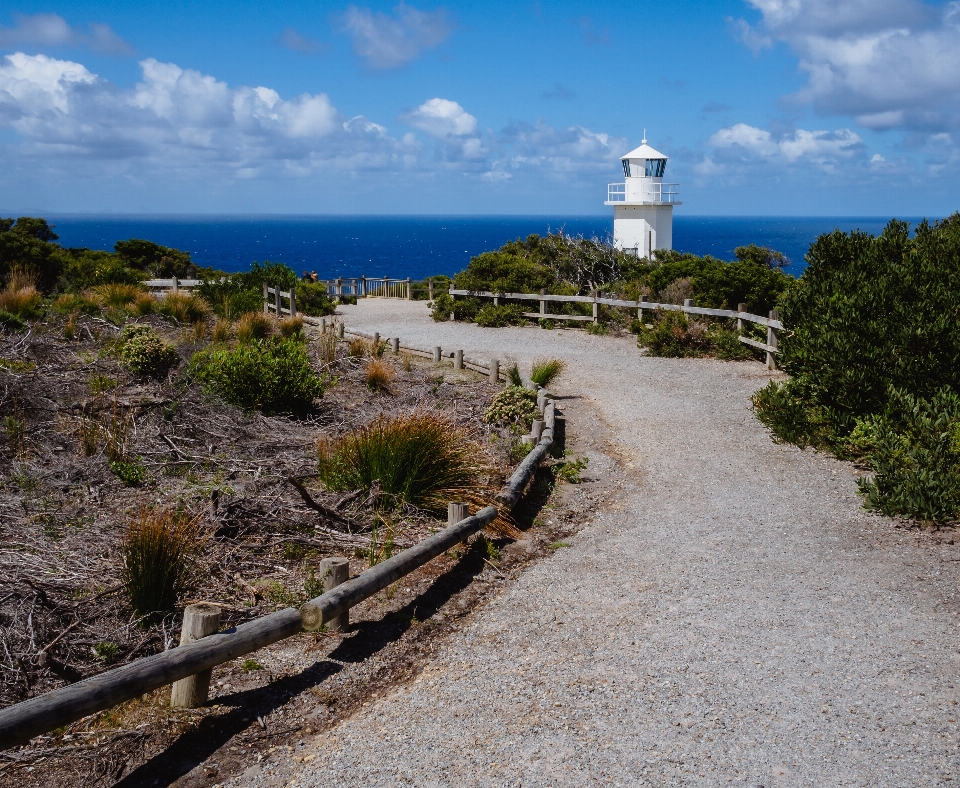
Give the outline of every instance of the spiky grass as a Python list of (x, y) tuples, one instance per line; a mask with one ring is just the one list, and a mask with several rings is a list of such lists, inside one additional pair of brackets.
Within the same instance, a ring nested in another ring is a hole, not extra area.
[(18, 287), (11, 283), (0, 293), (0, 309), (19, 318), (31, 318), (37, 315), (41, 301), (41, 296), (33, 285)]
[(216, 343), (221, 344), (228, 342), (230, 339), (232, 327), (232, 322), (228, 319), (219, 319), (216, 323), (213, 329), (212, 336), (212, 341)]
[(279, 331), (282, 336), (286, 338), (302, 338), (303, 332), (304, 321), (302, 316), (296, 314), (296, 316), (284, 318), (279, 323)]
[(377, 421), (353, 431), (335, 442), (322, 442), (319, 447), (319, 476), (324, 485), (333, 490), (369, 489), (376, 480), (382, 492), (398, 503), (407, 503), (438, 514), (446, 512), (448, 501), (467, 500), (479, 503), (491, 500), (495, 491), (484, 482), (492, 474), (483, 452), (468, 432), (446, 417), (431, 413), (418, 412), (393, 418), (380, 417)]
[(255, 312), (251, 312), (243, 315), (238, 322), (237, 327), (237, 340), (242, 344), (246, 344), (259, 339), (264, 339), (270, 336), (273, 332), (274, 322), (270, 317), (263, 313)]
[(208, 330), (208, 325), (206, 320), (197, 320), (192, 324), (193, 332), (193, 338), (195, 342), (200, 343), (206, 338)]
[(139, 294), (133, 301), (130, 306), (130, 310), (134, 315), (143, 316), (151, 314), (156, 310), (157, 304), (157, 300), (152, 294), (144, 292)]
[(365, 382), (367, 386), (371, 391), (376, 392), (389, 393), (394, 376), (393, 369), (385, 362), (376, 359), (372, 359), (368, 362), (365, 374)]
[(141, 288), (135, 285), (119, 283), (98, 285), (92, 291), (95, 298), (106, 307), (114, 309), (124, 309), (135, 302), (141, 295), (146, 295)]
[(349, 341), (347, 348), (347, 356), (359, 358), (367, 354), (368, 346), (367, 342), (362, 338), (357, 338)]
[(16, 291), (28, 288), (36, 288), (37, 282), (36, 270), (28, 266), (18, 265), (13, 265), (9, 272), (6, 284), (7, 288), (13, 291)]
[(563, 372), (566, 368), (567, 364), (564, 360), (558, 359), (535, 359), (532, 365), (531, 376), (532, 382), (545, 388), (549, 387)]
[(166, 294), (157, 304), (156, 311), (183, 324), (193, 323), (201, 319), (205, 319), (209, 313), (209, 307), (205, 301), (197, 296), (178, 292)]
[(200, 537), (199, 517), (192, 518), (182, 512), (170, 509), (152, 510), (142, 508), (129, 524), (120, 547), (122, 563), (121, 577), (130, 604), (134, 611), (148, 622), (154, 622), (173, 612), (180, 597), (188, 589), (196, 557), (202, 544)]
[(317, 352), (320, 363), (325, 366), (333, 363), (336, 359), (337, 338), (335, 334), (331, 332), (320, 334), (317, 344)]
[(523, 388), (523, 380), (517, 364), (513, 363), (506, 371), (507, 378), (509, 386), (519, 387)]

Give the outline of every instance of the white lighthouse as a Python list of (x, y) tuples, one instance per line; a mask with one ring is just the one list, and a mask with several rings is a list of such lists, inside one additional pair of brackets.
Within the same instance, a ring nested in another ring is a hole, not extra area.
[(668, 157), (654, 149), (643, 139), (641, 145), (621, 158), (625, 178), (623, 183), (608, 184), (608, 195), (605, 204), (614, 206), (614, 244), (616, 248), (634, 253), (639, 257), (649, 257), (657, 249), (672, 249), (672, 211), (674, 205), (679, 205), (679, 184), (663, 182)]

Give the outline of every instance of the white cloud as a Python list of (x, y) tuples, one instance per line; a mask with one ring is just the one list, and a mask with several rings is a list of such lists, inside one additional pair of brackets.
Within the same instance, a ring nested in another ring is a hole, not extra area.
[(477, 127), (477, 119), (472, 115), (466, 112), (460, 104), (454, 101), (440, 98), (434, 98), (428, 100), (415, 109), (402, 113), (399, 119), (405, 123), (423, 131), (436, 138), (443, 138), (453, 136), (465, 136), (475, 134)]
[(557, 129), (539, 120), (536, 124), (517, 122), (501, 131), (501, 143), (512, 150), (511, 165), (514, 169), (534, 168), (553, 173), (570, 172), (612, 172), (619, 158), (631, 147), (627, 139), (593, 131), (582, 126), (573, 126)]
[(344, 30), (350, 34), (355, 52), (371, 69), (394, 69), (405, 65), (419, 57), (424, 50), (434, 49), (446, 40), (453, 27), (444, 8), (429, 12), (421, 11), (402, 2), (393, 9), (393, 16), (350, 5), (340, 19)]
[(22, 137), (17, 155), (26, 156), (142, 161), (164, 170), (212, 167), (246, 175), (270, 169), (298, 174), (329, 166), (363, 170), (393, 165), (405, 152), (405, 145), (389, 136), (385, 128), (364, 118), (347, 119), (338, 112), (326, 94), (304, 94), (284, 101), (275, 90), (264, 87), (233, 87), (202, 73), (148, 58), (140, 63), (143, 78), (131, 89), (120, 89), (74, 62), (18, 53), (0, 59), (0, 128), (10, 127)]
[(937, 7), (912, 0), (748, 0), (762, 15), (762, 34), (786, 42), (800, 59), (800, 67), (809, 75), (807, 85), (793, 98), (810, 103), (821, 113), (853, 117), (861, 125), (876, 129), (904, 128), (932, 133), (960, 128), (960, 2), (953, 0)]
[(71, 27), (60, 15), (49, 13), (40, 13), (33, 15), (14, 14), (15, 23), (13, 27), (0, 27), (0, 48), (7, 49), (33, 45), (48, 47), (61, 47), (65, 46), (87, 48), (100, 53), (114, 55), (132, 55), (134, 50), (130, 44), (122, 39), (106, 24), (92, 23), (88, 25), (88, 33)]
[(862, 140), (857, 134), (847, 128), (834, 131), (809, 131), (800, 129), (777, 139), (768, 131), (742, 123), (721, 129), (711, 137), (708, 144), (714, 148), (738, 150), (758, 159), (778, 160), (793, 164), (801, 159), (806, 159), (823, 166), (832, 166), (835, 162), (861, 156), (864, 148)]
[(760, 32), (743, 19), (736, 19), (728, 18), (727, 22), (734, 37), (750, 49), (756, 55), (764, 49), (772, 48), (773, 44), (771, 37)]

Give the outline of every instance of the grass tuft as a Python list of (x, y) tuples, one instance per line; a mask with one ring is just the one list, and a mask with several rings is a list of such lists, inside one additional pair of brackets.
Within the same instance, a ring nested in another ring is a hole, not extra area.
[(514, 362), (506, 371), (507, 378), (509, 386), (522, 388), (524, 384), (518, 365)]
[(263, 313), (259, 312), (250, 312), (243, 315), (238, 322), (237, 327), (237, 340), (242, 344), (247, 344), (256, 340), (266, 339), (272, 335), (274, 326), (274, 322), (270, 317)]
[(200, 547), (199, 518), (191, 518), (184, 513), (169, 509), (153, 510), (143, 508), (129, 524), (120, 547), (122, 563), (121, 577), (130, 605), (139, 616), (144, 617), (147, 623), (154, 622), (175, 611), (178, 599), (188, 589), (196, 557)]
[(298, 315), (291, 317), (287, 317), (281, 320), (278, 326), (280, 334), (285, 338), (303, 339), (303, 333), (304, 321), (302, 316)]
[(390, 393), (394, 375), (393, 369), (386, 363), (377, 359), (371, 359), (367, 365), (365, 376), (365, 382), (368, 388), (374, 392)]
[(208, 305), (201, 297), (190, 294), (170, 292), (158, 301), (155, 311), (173, 319), (182, 324), (193, 323), (201, 319), (205, 319), (211, 310)]
[(548, 388), (563, 372), (566, 369), (567, 363), (560, 359), (535, 359), (532, 365), (531, 378), (532, 382), (544, 388)]
[(359, 358), (366, 355), (368, 347), (366, 341), (362, 338), (355, 338), (348, 343), (347, 350), (347, 356)]

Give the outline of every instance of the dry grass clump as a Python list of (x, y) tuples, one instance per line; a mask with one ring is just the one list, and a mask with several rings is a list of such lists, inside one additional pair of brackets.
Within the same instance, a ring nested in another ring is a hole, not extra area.
[(222, 344), (229, 341), (231, 335), (232, 323), (229, 319), (219, 319), (214, 326), (212, 334), (212, 342)]
[(116, 309), (125, 309), (139, 298), (147, 294), (137, 285), (118, 283), (98, 285), (92, 289), (91, 293), (94, 298), (106, 307)]
[(206, 320), (199, 320), (194, 322), (192, 326), (193, 330), (193, 340), (198, 343), (205, 341), (208, 331), (208, 325)]
[(279, 331), (281, 335), (286, 338), (302, 338), (303, 332), (304, 321), (302, 316), (296, 314), (296, 316), (284, 318), (279, 323)]
[(544, 388), (548, 388), (565, 370), (567, 365), (566, 361), (559, 359), (536, 359), (533, 361), (530, 379), (534, 383)]
[(137, 295), (129, 309), (134, 315), (143, 316), (151, 314), (156, 310), (157, 304), (157, 299), (150, 293), (144, 292)]
[(121, 578), (130, 604), (134, 611), (148, 622), (154, 622), (175, 611), (178, 600), (189, 587), (196, 557), (202, 544), (199, 526), (199, 517), (192, 518), (182, 512), (170, 509), (152, 510), (143, 507), (129, 524), (120, 546), (121, 564)]
[(156, 308), (157, 312), (184, 324), (196, 322), (207, 317), (210, 310), (206, 302), (198, 296), (177, 292), (170, 292), (158, 301)]
[(272, 335), (274, 326), (274, 321), (266, 314), (259, 312), (250, 312), (243, 315), (238, 322), (237, 327), (237, 339), (242, 344), (246, 344), (259, 339), (264, 339)]
[(41, 297), (36, 288), (36, 274), (30, 269), (18, 266), (14, 266), (10, 273), (5, 287), (0, 293), (0, 309), (14, 316), (29, 318), (34, 317), (38, 312), (41, 301)]
[(347, 350), (347, 356), (359, 358), (367, 354), (368, 348), (367, 342), (362, 338), (355, 338), (348, 343)]
[(337, 336), (332, 332), (328, 332), (320, 335), (317, 344), (317, 353), (319, 361), (323, 365), (328, 365), (336, 361)]
[(391, 496), (396, 503), (406, 503), (443, 515), (450, 500), (464, 500), (485, 503), (492, 499), (495, 492), (488, 482), (491, 472), (483, 451), (468, 432), (446, 417), (431, 413), (420, 412), (393, 418), (382, 417), (334, 442), (322, 442), (319, 447), (319, 478), (331, 490), (369, 489), (377, 481), (381, 493)]
[(390, 365), (377, 359), (372, 359), (368, 362), (365, 374), (365, 382), (367, 386), (371, 391), (376, 392), (389, 393), (394, 376), (394, 372)]

